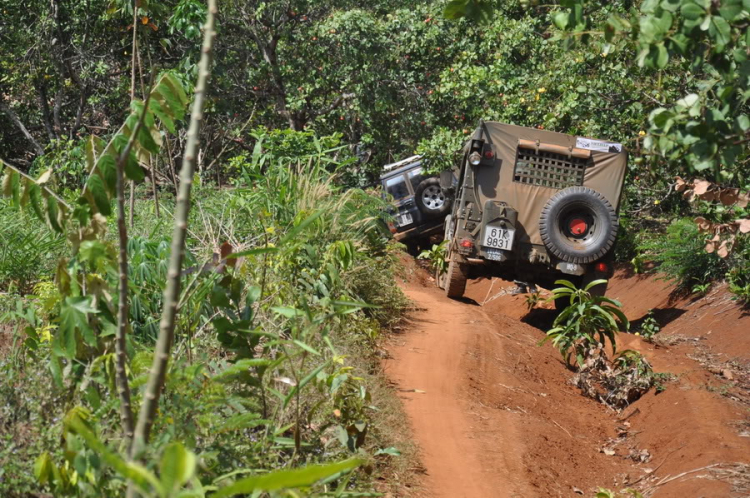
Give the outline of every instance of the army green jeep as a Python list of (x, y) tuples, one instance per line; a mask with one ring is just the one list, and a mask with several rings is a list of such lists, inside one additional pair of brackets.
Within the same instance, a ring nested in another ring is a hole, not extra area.
[[(453, 208), (444, 223), (448, 271), (436, 277), (438, 284), (452, 298), (462, 298), (468, 278), (496, 276), (551, 288), (556, 280), (564, 278), (580, 286), (597, 279), (609, 279), (613, 272), (613, 253), (618, 227), (618, 211), (627, 163), (627, 152), (621, 144), (494, 122), (482, 122), (464, 147), (463, 160), (455, 172), (444, 172), (444, 189), (455, 188)], [(592, 291), (603, 295), (607, 286), (599, 284)], [(449, 185), (454, 174), (459, 179), (456, 186)]]

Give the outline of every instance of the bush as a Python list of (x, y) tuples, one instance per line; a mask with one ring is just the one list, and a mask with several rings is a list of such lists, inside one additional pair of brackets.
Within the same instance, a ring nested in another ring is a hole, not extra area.
[(656, 263), (658, 271), (668, 280), (672, 281), (677, 288), (683, 290), (688, 290), (697, 284), (703, 284), (723, 277), (728, 269), (727, 261), (723, 260), (715, 253), (707, 253), (705, 249), (706, 236), (701, 233), (693, 220), (685, 218), (673, 222), (667, 229), (665, 234), (658, 235), (642, 244), (639, 248)]

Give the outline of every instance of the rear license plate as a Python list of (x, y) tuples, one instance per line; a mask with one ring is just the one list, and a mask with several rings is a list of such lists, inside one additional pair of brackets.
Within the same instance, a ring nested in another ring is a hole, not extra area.
[(485, 225), (484, 237), (482, 245), (488, 248), (491, 248), (507, 250), (511, 250), (513, 243), (515, 231), (514, 229), (501, 228), (493, 225)]
[(508, 258), (503, 254), (503, 250), (486, 247), (485, 246), (483, 249), (485, 253), (485, 258), (489, 260), (496, 261), (504, 261)]
[(399, 226), (405, 226), (413, 223), (413, 219), (412, 215), (408, 213), (405, 213), (400, 215), (397, 222)]

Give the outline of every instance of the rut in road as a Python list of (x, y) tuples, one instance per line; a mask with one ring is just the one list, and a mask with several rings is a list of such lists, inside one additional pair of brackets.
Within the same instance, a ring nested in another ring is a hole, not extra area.
[(503, 314), (490, 313), (469, 299), (462, 301), (450, 300), (431, 283), (410, 282), (402, 287), (416, 308), (388, 348), (390, 358), (384, 361), (384, 372), (396, 386), (409, 419), (425, 473), (418, 496), (435, 497), (517, 497), (593, 495), (598, 487), (620, 483), (627, 474), (637, 475), (626, 461), (605, 456), (600, 449), (608, 439), (617, 437), (613, 415), (606, 408), (583, 397), (568, 381), (572, 374), (564, 368), (557, 352), (550, 346), (536, 347), (543, 334), (539, 329)]
[(468, 389), (474, 376), (496, 383), (506, 384), (513, 381), (493, 366), (493, 361), (473, 354), (477, 347), (502, 356), (502, 345), (494, 338), (495, 328), (479, 307), (450, 300), (432, 290), (408, 288), (405, 293), (422, 310), (412, 314), (409, 325), (411, 330), (401, 345), (390, 349), (392, 359), (387, 362), (386, 370), (390, 378), (398, 384), (407, 414), (412, 423), (415, 437), (421, 449), (422, 462), (427, 471), (425, 486), (427, 495), (436, 497), (531, 496), (535, 494), (524, 478), (522, 456), (524, 447), (513, 417), (501, 415), (491, 421), (476, 411)]

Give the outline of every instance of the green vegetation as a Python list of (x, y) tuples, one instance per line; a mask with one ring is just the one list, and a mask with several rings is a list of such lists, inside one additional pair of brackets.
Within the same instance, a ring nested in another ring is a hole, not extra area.
[(705, 244), (703, 237), (699, 234), (698, 227), (690, 219), (680, 219), (669, 225), (663, 237), (654, 237), (640, 245), (641, 251), (658, 264), (659, 272), (672, 281), (678, 288), (690, 290), (695, 284), (703, 284), (724, 276), (727, 270), (727, 262), (714, 253), (709, 253), (704, 250)]
[[(620, 309), (620, 302), (589, 292), (594, 286), (607, 282), (602, 280), (593, 281), (581, 290), (567, 280), (558, 280), (560, 287), (553, 290), (548, 302), (562, 299), (570, 303), (556, 318), (541, 345), (550, 340), (559, 351), (568, 367), (576, 371), (573, 381), (581, 390), (583, 394), (616, 409), (622, 409), (638, 399), (652, 387), (656, 387), (657, 392), (664, 391), (664, 382), (672, 378), (669, 374), (656, 373), (647, 359), (637, 351), (627, 350), (617, 353), (617, 332), (629, 330), (630, 324)], [(658, 330), (658, 324), (647, 319), (640, 330), (649, 340)], [(607, 341), (614, 357), (610, 360), (607, 351)]]
[[(256, 149), (250, 161), (233, 160), (241, 166), (232, 191), (197, 185), (198, 211), (189, 212), (200, 114), (209, 76), (213, 21), (211, 4), (204, 31), (204, 47), (176, 200), (135, 201), (134, 210), (142, 215), (156, 207), (174, 213), (174, 223), (139, 215), (139, 224), (126, 230), (125, 185), (143, 183), (146, 166), (160, 156), (160, 134), (175, 131), (188, 100), (178, 79), (166, 72), (157, 79), (144, 102), (135, 100), (125, 124), (106, 143), (95, 136), (85, 140), (85, 182), (69, 189), (50, 168), (36, 179), (9, 165), (4, 165), (2, 213), (19, 224), (33, 224), (58, 238), (28, 237), (15, 244), (18, 260), (42, 254), (55, 261), (34, 273), (12, 266), (7, 253), (2, 263), (20, 276), (10, 282), (17, 295), (2, 296), (4, 336), (13, 338), (0, 359), (4, 378), (0, 395), (5, 444), (0, 457), (0, 492), (9, 497), (47, 490), (58, 496), (127, 495), (164, 496), (224, 496), (296, 488), (334, 492), (340, 496), (371, 488), (369, 475), (379, 462), (399, 454), (380, 426), (370, 422), (382, 401), (373, 399), (373, 349), (381, 330), (395, 321), (406, 302), (393, 281), (394, 252), (378, 219), (383, 201), (355, 188), (345, 191), (338, 184), (336, 169), (347, 164), (321, 148), (289, 158), (282, 145)], [(295, 139), (325, 143), (306, 133)], [(367, 473), (350, 472), (366, 463)], [(165, 233), (174, 224), (171, 240)]]
[(639, 332), (636, 333), (636, 335), (640, 335), (643, 339), (649, 342), (653, 342), (654, 337), (661, 329), (661, 327), (656, 319), (653, 315), (653, 310), (649, 310), (646, 316), (640, 326)]
[[(372, 479), (397, 452), (386, 427), (373, 354), (380, 333), (396, 321), (406, 301), (392, 281), (396, 249), (378, 221), (384, 202), (367, 190), (383, 163), (422, 152), (434, 171), (452, 163), (458, 146), (481, 118), (622, 142), (631, 150), (617, 258), (643, 273), (649, 262), (680, 287), (702, 294), (714, 280), (725, 279), (739, 301), (750, 303), (750, 244), (747, 239), (750, 70), (747, 2), (690, 0), (589, 2), (570, 0), (549, 4), (532, 1), (319, 2), (315, 1), (221, 2), (216, 12), (200, 0), (55, 2), (0, 0), (3, 22), (0, 28), (0, 343), (0, 495), (116, 495), (140, 493), (157, 496), (228, 494), (301, 487), (302, 492), (346, 496), (372, 491)], [(628, 402), (647, 385), (635, 378), (654, 379), (644, 358), (622, 353), (611, 365), (598, 348), (625, 326), (616, 305), (566, 284), (557, 294), (575, 303), (558, 318), (549, 336), (564, 357), (620, 394), (590, 392), (616, 407)], [(439, 272), (445, 266), (439, 245), (426, 254)], [(195, 119), (186, 119), (190, 101)]]
[(445, 253), (447, 241), (443, 241), (438, 244), (433, 244), (432, 248), (421, 252), (418, 256), (418, 259), (424, 259), (429, 261), (431, 269), (438, 275), (444, 274), (447, 270), (447, 263), (445, 257)]
[(579, 289), (568, 280), (559, 280), (555, 283), (562, 286), (554, 289), (549, 301), (564, 300), (570, 304), (555, 318), (552, 329), (547, 332), (547, 336), (541, 341), (540, 345), (549, 340), (560, 352), (569, 368), (573, 366), (572, 359), (577, 362), (578, 367), (582, 367), (590, 350), (597, 345), (606, 346), (608, 340), (613, 352), (616, 352), (616, 335), (620, 329), (629, 329), (629, 322), (622, 312), (618, 301), (591, 293), (591, 288), (607, 282), (603, 280), (596, 280), (587, 284), (585, 288)]

